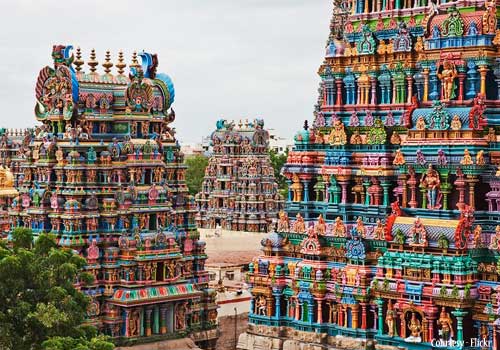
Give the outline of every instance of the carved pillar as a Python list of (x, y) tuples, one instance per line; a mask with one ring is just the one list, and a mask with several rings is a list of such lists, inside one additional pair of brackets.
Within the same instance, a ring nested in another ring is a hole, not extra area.
[(347, 177), (342, 177), (342, 180), (339, 176), (338, 183), (340, 184), (341, 188), (341, 204), (345, 204), (347, 201), (347, 187), (349, 182)]
[(295, 307), (295, 318), (298, 322), (299, 321), (301, 320), (301, 316), (300, 309), (301, 304), (299, 300), (296, 300)]
[(439, 93), (438, 86), (437, 69), (435, 64), (433, 63), (430, 68), (429, 77), (430, 88), (431, 92), (430, 91), (429, 97), (431, 100), (435, 100), (439, 99), (440, 95)]
[(429, 91), (429, 70), (428, 68), (424, 68), (423, 71), (424, 82), (423, 91), (423, 101), (426, 102), (428, 101)]
[(308, 303), (308, 321), (311, 325), (313, 322), (314, 304), (314, 300), (311, 300), (309, 305)]
[(422, 194), (422, 204), (421, 208), (426, 209), (427, 207), (427, 189), (425, 187), (421, 187), (420, 190), (420, 191)]
[(351, 306), (352, 324), (352, 328), (355, 329), (359, 328), (358, 327), (359, 313), (359, 305), (357, 304)]
[(129, 332), (130, 320), (130, 312), (129, 310), (125, 310), (125, 337), (129, 337), (130, 336)]
[(304, 202), (308, 202), (309, 200), (309, 185), (310, 181), (308, 180), (303, 180), (304, 194), (303, 200)]
[(378, 335), (382, 335), (383, 334), (384, 324), (383, 307), (384, 303), (383, 299), (378, 298), (376, 301), (376, 303), (378, 307), (378, 328), (377, 333)]
[(336, 95), (337, 93), (336, 104), (337, 106), (341, 106), (342, 104), (342, 84), (343, 82), (341, 78), (337, 78), (335, 81), (336, 85)]
[(406, 77), (407, 83), (408, 94), (407, 97), (407, 103), (410, 104), (411, 104), (411, 100), (413, 95), (413, 79), (411, 75), (409, 75)]
[(370, 204), (370, 198), (369, 189), (371, 182), (370, 184), (369, 180), (365, 180), (367, 181), (363, 181), (363, 184), (365, 188), (365, 201), (364, 205), (369, 206)]
[(161, 306), (160, 309), (160, 333), (162, 334), (166, 334), (167, 332), (167, 307), (165, 306)]
[(280, 310), (281, 306), (280, 303), (281, 299), (281, 295), (280, 293), (276, 293), (275, 295), (274, 293), (275, 303), (275, 318), (278, 319), (280, 318), (281, 314)]
[(467, 175), (467, 181), (469, 185), (469, 206), (472, 206), (470, 207), (475, 208), (475, 186), (479, 181), (476, 176), (472, 175)]
[[(376, 77), (372, 77), (370, 78), (371, 88), (371, 104), (376, 105), (377, 103), (377, 96), (376, 92), (377, 88), (376, 83), (377, 85), (377, 81)], [(381, 1), (379, 0), (378, 0), (379, 2)]]
[(389, 192), (390, 182), (384, 181), (383, 182), (382, 180), (381, 185), (383, 189), (383, 206), (388, 206), (389, 204)]
[(322, 324), (323, 323), (322, 314), (322, 302), (324, 302), (320, 299), (319, 299), (315, 301), (317, 301), (317, 322), (318, 324)]
[(458, 74), (459, 82), (459, 89), (458, 100), (461, 101), (464, 99), (464, 82), (466, 75), (466, 74), (462, 72)]
[(147, 336), (151, 336), (151, 315), (153, 310), (149, 308), (148, 307), (145, 311), (145, 335)]
[(361, 307), (361, 329), (367, 329), (367, 303), (360, 303)]
[(489, 68), (485, 65), (481, 65), (479, 66), (480, 80), (480, 91), (485, 97), (486, 95), (486, 79), (487, 73), (489, 70)]
[(402, 188), (402, 207), (405, 208), (407, 207), (407, 188), (406, 175), (404, 174), (402, 174), (398, 176), (401, 180)]
[(467, 74), (467, 80), (469, 85), (466, 94), (466, 99), (473, 99), (476, 95), (476, 89), (477, 73), (476, 66), (474, 61), (468, 61), (467, 64), (468, 69)]
[(464, 310), (460, 309), (457, 309), (451, 312), (456, 318), (457, 320), (457, 341), (459, 342), (463, 341), (463, 318), (468, 312)]
[(288, 201), (291, 202), (292, 200), (292, 191), (291, 187), (292, 181), (290, 180), (285, 181), (287, 182), (288, 188)]

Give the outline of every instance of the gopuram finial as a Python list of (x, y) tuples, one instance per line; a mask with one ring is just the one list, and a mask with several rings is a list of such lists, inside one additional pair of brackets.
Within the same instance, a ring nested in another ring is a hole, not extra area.
[(111, 72), (111, 67), (113, 67), (113, 64), (110, 59), (110, 51), (108, 50), (105, 55), (105, 61), (102, 65), (106, 74), (110, 74)]
[(96, 66), (98, 65), (98, 61), (96, 59), (95, 49), (92, 49), (90, 55), (90, 60), (86, 63), (89, 65), (91, 73), (95, 73), (96, 71)]
[(82, 67), (81, 67), (84, 63), (83, 59), (82, 61), (81, 50), (79, 46), (76, 50), (76, 61), (75, 59), (74, 64), (76, 67), (76, 71), (79, 72), (81, 71)]
[(119, 75), (123, 75), (124, 71), (124, 69), (126, 66), (125, 62), (124, 64), (123, 51), (120, 51), (118, 54), (118, 61), (115, 65), (117, 69)]

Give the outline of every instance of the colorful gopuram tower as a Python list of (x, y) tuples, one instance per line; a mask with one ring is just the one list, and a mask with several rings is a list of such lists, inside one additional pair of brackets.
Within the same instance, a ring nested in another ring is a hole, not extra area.
[[(41, 69), (36, 85), (35, 116), (41, 124), (22, 148), (24, 160), (22, 164), (23, 174), (18, 196), (13, 202), (9, 213), (13, 227), (22, 226), (31, 228), (36, 235), (46, 231), (56, 235), (59, 245), (72, 249), (88, 260), (86, 270), (96, 277), (91, 285), (77, 282), (82, 291), (91, 298), (86, 321), (94, 325), (102, 332), (115, 338), (118, 344), (130, 345), (190, 336), (203, 348), (213, 348), (217, 337), (215, 291), (208, 289), (208, 274), (204, 268), (206, 257), (195, 223), (196, 206), (186, 187), (183, 157), (170, 124), (175, 120), (174, 111), (170, 108), (174, 100), (174, 88), (169, 76), (156, 72), (158, 61), (156, 54), (140, 53), (141, 65), (135, 52), (130, 65), (130, 74), (126, 76), (123, 54), (119, 53), (117, 62), (113, 64), (107, 51), (103, 64), (104, 74), (97, 73), (98, 64), (94, 50), (90, 53), (89, 72), (84, 72), (80, 49), (76, 50), (76, 59), (71, 53), (72, 46), (54, 45), (52, 55), (55, 65)], [(118, 74), (110, 73), (114, 64)]]
[(217, 123), (217, 129), (211, 134), (211, 144), (213, 152), (206, 170), (201, 192), (196, 195), (199, 212), (196, 218), (199, 227), (206, 228), (214, 228), (220, 225), (223, 229), (254, 232), (268, 232), (272, 221), (283, 207), (284, 201), (279, 192), (269, 154), (269, 133), (264, 128), (264, 120), (257, 119), (252, 122), (241, 122), (237, 124), (220, 119)]
[(500, 163), (500, 32), (497, 28), (498, 9), (495, 2), (475, 1), (444, 2), (395, 0), (379, 1), (357, 0), (344, 2), (335, 1), (325, 59), (319, 70), (322, 84), (313, 122), (295, 135), (295, 145), (283, 170), (289, 181), (290, 192), (275, 232), (262, 240), (263, 252), (249, 266), (248, 282), (253, 296), (248, 331), (240, 337), (238, 349), (258, 349), (257, 345), (273, 349), (405, 349), (498, 349), (500, 338), (500, 172), (497, 168)]

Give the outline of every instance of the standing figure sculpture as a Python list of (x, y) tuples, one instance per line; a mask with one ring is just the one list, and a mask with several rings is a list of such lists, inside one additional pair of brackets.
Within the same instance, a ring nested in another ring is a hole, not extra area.
[(440, 315), (440, 317), (437, 322), (438, 323), (438, 327), (440, 327), (439, 332), (440, 338), (444, 340), (448, 340), (454, 336), (453, 323), (449, 313), (446, 312), (444, 307), (443, 306)]
[(428, 205), (427, 206), (428, 209), (438, 209), (441, 207), (440, 202), (441, 197), (440, 188), (440, 180), (439, 173), (433, 168), (430, 163), (427, 170), (423, 175), (420, 183), (420, 187), (425, 188), (427, 192)]
[(441, 81), (442, 85), (442, 100), (448, 100), (452, 99), (456, 97), (455, 90), (456, 86), (455, 85), (455, 80), (458, 76), (458, 74), (455, 65), (451, 62), (447, 60), (443, 61), (441, 73), (438, 73), (438, 77)]

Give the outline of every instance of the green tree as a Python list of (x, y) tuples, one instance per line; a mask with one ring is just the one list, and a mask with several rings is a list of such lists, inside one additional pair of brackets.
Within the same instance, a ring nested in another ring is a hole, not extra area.
[(190, 195), (194, 195), (201, 191), (201, 188), (206, 168), (208, 164), (208, 158), (202, 155), (195, 155), (185, 158), (185, 165), (187, 166), (186, 175), (186, 183), (188, 187)]
[(104, 341), (108, 347), (103, 349), (112, 349), (113, 344), (108, 342), (103, 338), (95, 338), (95, 330), (81, 326), (89, 301), (87, 297), (75, 287), (75, 282), (85, 283), (92, 280), (92, 276), (81, 271), (87, 261), (68, 249), (58, 247), (54, 237), (48, 234), (41, 234), (34, 243), (31, 229), (17, 228), (12, 231), (12, 241), (9, 245), (0, 241), (0, 312), (0, 349), (23, 350), (54, 349), (41, 344), (47, 341), (53, 342), (63, 338), (74, 339), (75, 343), (85, 347), (73, 347), (80, 350), (93, 349), (89, 344)]
[(285, 154), (279, 154), (275, 152), (272, 148), (269, 153), (271, 164), (274, 170), (274, 175), (279, 188), (280, 193), (286, 198), (288, 190), (288, 185), (286, 181), (286, 177), (281, 174), (281, 170), (285, 164), (287, 160), (288, 154), (288, 149)]

